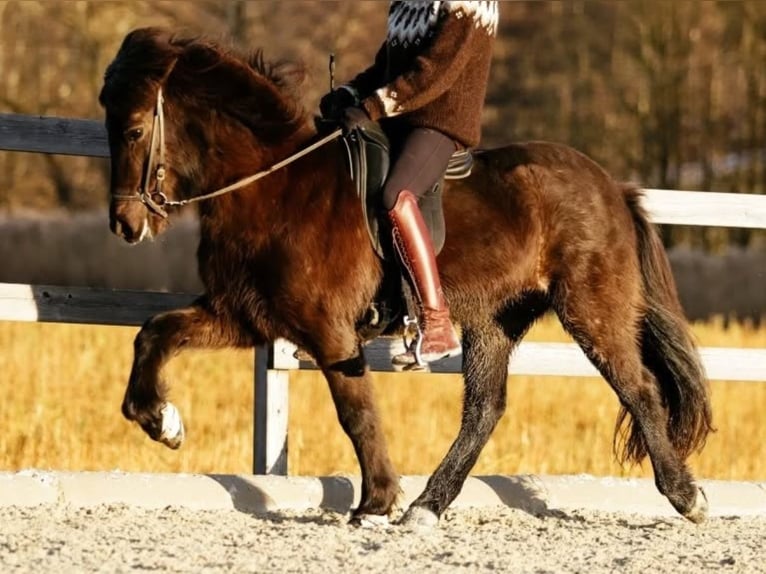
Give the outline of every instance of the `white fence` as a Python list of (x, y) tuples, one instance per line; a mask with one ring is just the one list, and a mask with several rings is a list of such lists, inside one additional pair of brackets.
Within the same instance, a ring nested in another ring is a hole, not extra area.
[[(0, 320), (62, 322), (114, 325), (139, 325), (153, 314), (185, 305), (193, 299), (192, 295), (17, 284), (0, 284)], [(255, 351), (253, 471), (257, 474), (287, 474), (287, 420), (289, 375), (292, 370), (314, 368), (313, 364), (300, 362), (293, 357), (294, 346), (285, 341), (277, 341), (272, 345)], [(766, 229), (766, 196), (756, 195), (663, 190), (647, 190), (644, 203), (654, 223), (759, 228)], [(23, 116), (12, 114), (0, 114), (0, 150), (108, 157), (105, 131), (100, 122), (88, 120)], [(522, 343), (509, 363), (509, 374), (568, 376), (599, 376), (577, 345), (568, 343)], [(710, 379), (766, 382), (766, 349), (702, 348), (701, 355)], [(379, 339), (367, 345), (366, 354), (373, 371), (391, 371), (390, 358), (402, 350), (401, 340)], [(460, 357), (434, 366), (432, 373), (461, 373)]]

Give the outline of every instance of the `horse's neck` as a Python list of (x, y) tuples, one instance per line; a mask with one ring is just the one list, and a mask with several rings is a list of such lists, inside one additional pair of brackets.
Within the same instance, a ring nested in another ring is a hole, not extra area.
[[(343, 211), (343, 205), (354, 201), (353, 189), (348, 189), (347, 179), (342, 172), (345, 168), (342, 145), (335, 139), (241, 189), (200, 203), (201, 230), (215, 236), (242, 233), (250, 235), (259, 230), (264, 233), (274, 233), (269, 230), (302, 225), (302, 221), (316, 214), (337, 209)], [(276, 163), (290, 158), (305, 149), (318, 138), (317, 131), (307, 122), (281, 145), (264, 148), (251, 141), (253, 161), (242, 160), (241, 153), (237, 160), (228, 161), (224, 159), (219, 168), (212, 166), (208, 168), (216, 180), (215, 186), (219, 188), (273, 167)], [(248, 148), (247, 143), (243, 143), (239, 150)]]
[(259, 290), (264, 281), (272, 285), (280, 280), (281, 274), (272, 272), (272, 266), (293, 265), (301, 269), (325, 257), (352, 249), (358, 252), (369, 245), (370, 257), (374, 259), (363, 220), (363, 215), (345, 164), (343, 144), (335, 139), (287, 166), (268, 175), (252, 186), (224, 197), (211, 199), (201, 210), (200, 231), (200, 247), (198, 251), (199, 274), (209, 291), (216, 291), (218, 282), (233, 269), (249, 269), (244, 276), (252, 279), (251, 289)]
[[(223, 178), (228, 181), (227, 185), (238, 179), (243, 179), (252, 175), (257, 172), (269, 170), (278, 163), (290, 158), (306, 147), (316, 132), (308, 122), (304, 122), (279, 140), (278, 144), (269, 144), (261, 142), (258, 137), (247, 130), (243, 130), (240, 138), (228, 136), (226, 140), (230, 148), (228, 152), (229, 156), (237, 159), (221, 166)], [(235, 172), (227, 173), (229, 165)]]

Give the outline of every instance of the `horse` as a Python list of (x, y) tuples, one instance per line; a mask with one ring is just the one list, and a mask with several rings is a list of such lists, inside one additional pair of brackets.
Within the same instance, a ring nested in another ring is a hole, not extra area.
[[(162, 368), (175, 353), (192, 348), (254, 347), (283, 337), (311, 355), (328, 383), (339, 422), (353, 446), (361, 471), (361, 499), (349, 522), (385, 521), (393, 515), (400, 491), (399, 479), (387, 450), (364, 353), (364, 319), (390, 274), (397, 272), (372, 247), (341, 139), (326, 139), (302, 101), (300, 64), (266, 60), (261, 49), (245, 53), (198, 36), (184, 38), (167, 29), (142, 28), (129, 31), (105, 73), (99, 100), (104, 109), (110, 156), (110, 230), (130, 244), (160, 235), (183, 204), (196, 201), (200, 227), (197, 262), (204, 291), (190, 306), (150, 317), (135, 336), (133, 361), (121, 412), (155, 440), (177, 449), (185, 437), (179, 412), (168, 399)], [(616, 394), (621, 404), (614, 435), (614, 451), (622, 463), (651, 459), (656, 486), (679, 514), (696, 523), (705, 520), (708, 500), (687, 466), (688, 455), (701, 449), (713, 427), (707, 379), (678, 296), (664, 248), (641, 203), (642, 190), (636, 185), (616, 181), (592, 159), (562, 143), (531, 141), (475, 151), (470, 177), (444, 182), (443, 209), (448, 234), (438, 259), (445, 295), (462, 334), (464, 395), (460, 428), (454, 442), (417, 497), (398, 520), (403, 524), (434, 525), (459, 492), (505, 409), (509, 358), (531, 325), (545, 313), (553, 312)]]

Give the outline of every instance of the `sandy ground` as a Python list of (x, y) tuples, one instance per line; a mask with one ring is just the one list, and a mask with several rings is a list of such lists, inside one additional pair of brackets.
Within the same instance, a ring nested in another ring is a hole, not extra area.
[(149, 510), (121, 505), (74, 509), (54, 505), (29, 508), (0, 508), (0, 572), (132, 572), (145, 570), (175, 572), (374, 572), (463, 572), (494, 571), (539, 573), (570, 572), (604, 573), (609, 572), (762, 572), (766, 573), (766, 517), (738, 518), (714, 518), (699, 527), (678, 518), (652, 519), (648, 517), (587, 512), (537, 516), (519, 510), (504, 508), (448, 511), (437, 528), (417, 531), (396, 526), (372, 530), (349, 527), (341, 514), (318, 511), (257, 516), (236, 511), (197, 511), (179, 508)]

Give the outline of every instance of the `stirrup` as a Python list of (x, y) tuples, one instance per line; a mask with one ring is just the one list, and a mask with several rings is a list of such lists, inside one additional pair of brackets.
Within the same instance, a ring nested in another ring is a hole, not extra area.
[[(396, 370), (425, 370), (428, 364), (422, 360), (421, 352), (421, 348), (423, 336), (418, 319), (405, 314), (403, 321), (405, 329), (403, 336), (403, 340), (405, 351), (392, 357), (392, 364)], [(410, 338), (410, 331), (414, 332)]]

